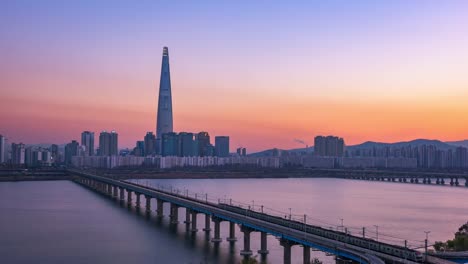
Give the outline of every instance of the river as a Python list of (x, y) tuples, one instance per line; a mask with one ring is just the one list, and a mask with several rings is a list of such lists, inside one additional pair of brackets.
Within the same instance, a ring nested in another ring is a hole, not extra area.
[[(218, 248), (209, 242), (204, 232), (200, 231), (193, 237), (185, 232), (183, 209), (179, 211), (180, 224), (175, 228), (170, 228), (167, 217), (158, 222), (155, 218), (147, 219), (132, 210), (123, 209), (115, 202), (69, 181), (51, 181), (47, 182), (20, 182), (0, 183), (0, 263), (207, 263), (240, 263), (239, 251), (242, 246), (241, 233), (237, 230), (238, 241), (232, 246), (224, 240)], [(350, 232), (360, 236), (365, 226), (365, 236), (402, 245), (406, 239), (411, 246), (422, 245), (426, 235), (425, 231), (429, 231), (429, 242), (451, 239), (459, 226), (468, 221), (468, 188), (428, 185), (318, 178), (314, 179), (208, 179), (140, 180), (139, 183), (162, 187), (202, 197), (207, 193), (209, 200), (240, 202), (260, 210), (262, 204), (264, 210), (288, 217), (290, 212), (294, 218), (303, 219), (305, 213), (307, 223)], [(275, 237), (268, 236), (269, 253), (265, 263), (282, 263), (282, 249)], [(294, 246), (292, 251), (293, 263), (301, 263), (302, 248)], [(333, 263), (333, 258), (315, 250), (312, 255), (327, 263)], [(259, 234), (253, 232), (251, 245), (254, 252), (260, 248)], [(228, 223), (222, 222), (221, 237), (226, 238), (228, 234)], [(198, 214), (198, 224), (201, 231), (204, 221), (204, 215)], [(152, 209), (157, 207), (153, 198)], [(165, 214), (169, 211), (166, 203)]]

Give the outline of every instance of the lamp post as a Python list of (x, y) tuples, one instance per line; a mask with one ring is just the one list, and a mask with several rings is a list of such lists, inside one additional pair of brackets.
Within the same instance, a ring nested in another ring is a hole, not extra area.
[(291, 220), (291, 208), (289, 208), (289, 220)]
[(374, 225), (375, 228), (376, 226), (376, 241), (378, 241), (378, 228), (379, 226), (378, 225)]
[(340, 225), (342, 232), (344, 228), (343, 222), (345, 220), (342, 218), (340, 218), (341, 222), (341, 227)]
[(424, 231), (425, 235), (426, 233), (425, 246), (425, 261), (427, 261), (427, 257), (428, 243), (428, 236), (431, 231)]

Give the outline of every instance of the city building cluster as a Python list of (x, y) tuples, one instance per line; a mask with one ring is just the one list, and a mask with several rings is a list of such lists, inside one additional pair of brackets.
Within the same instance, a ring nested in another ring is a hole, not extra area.
[(81, 135), (81, 145), (76, 139), (63, 146), (63, 150), (57, 145), (45, 146), (27, 146), (21, 143), (8, 144), (6, 138), (0, 135), (0, 164), (5, 163), (27, 167), (61, 165), (79, 167), (106, 168), (141, 166), (149, 166), (163, 169), (182, 167), (231, 166), (233, 165), (277, 168), (291, 166), (310, 168), (385, 168), (464, 169), (468, 168), (467, 149), (463, 147), (457, 147), (442, 149), (434, 145), (424, 145), (396, 147), (390, 146), (366, 148), (346, 148), (344, 139), (336, 136), (317, 136), (314, 140), (314, 149), (312, 153), (306, 144), (305, 152), (282, 151), (275, 149), (265, 155), (253, 156), (248, 156), (245, 148), (241, 147), (237, 149), (235, 153), (230, 153), (230, 136), (215, 136), (213, 146), (208, 132), (193, 133), (189, 132), (174, 132), (173, 126), (172, 96), (168, 48), (164, 46), (163, 50), (155, 133), (148, 131), (142, 140), (137, 141), (133, 149), (119, 150), (118, 135), (116, 131), (102, 131), (99, 135), (99, 145), (95, 148), (95, 133), (90, 131), (84, 131)]

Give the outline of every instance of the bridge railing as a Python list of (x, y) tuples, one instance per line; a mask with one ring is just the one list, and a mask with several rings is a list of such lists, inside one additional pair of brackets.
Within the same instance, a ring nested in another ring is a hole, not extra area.
[[(277, 217), (294, 222), (302, 223), (345, 234), (363, 237), (363, 227), (336, 224), (325, 220), (309, 216), (305, 214), (297, 214), (293, 213), (293, 208), (288, 208), (288, 211), (284, 211), (259, 204), (240, 201), (225, 197), (219, 197), (201, 192), (193, 192), (186, 188), (182, 189), (169, 185), (155, 184), (148, 181), (134, 180), (129, 180), (125, 182), (137, 184), (163, 192), (198, 201), (198, 202), (216, 205), (225, 204), (245, 209), (247, 214), (251, 212), (263, 213), (268, 215)], [(416, 249), (424, 247), (424, 240), (409, 239), (389, 234), (380, 230), (376, 230), (376, 226), (365, 226), (365, 237), (376, 241), (398, 246), (405, 246), (410, 249)]]

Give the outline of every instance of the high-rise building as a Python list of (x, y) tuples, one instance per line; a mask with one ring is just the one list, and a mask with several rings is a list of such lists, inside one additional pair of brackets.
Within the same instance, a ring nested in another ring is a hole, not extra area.
[(199, 156), (203, 157), (204, 156), (211, 156), (210, 153), (210, 146), (212, 146), (210, 142), (210, 137), (208, 133), (209, 132), (200, 132), (196, 135), (196, 139), (198, 143), (198, 152)]
[(34, 163), (33, 154), (33, 149), (30, 145), (29, 147), (26, 147), (25, 152), (25, 162), (26, 166), (31, 167), (35, 165)]
[(156, 138), (153, 132), (147, 132), (147, 133), (144, 138), (144, 156), (152, 155), (155, 154), (156, 146)]
[(81, 135), (81, 145), (84, 146), (85, 146), (85, 156), (94, 156), (94, 132), (87, 131), (83, 131)]
[(105, 131), (104, 131), (100, 133), (99, 140), (99, 155), (102, 156), (114, 156), (118, 155), (118, 134), (114, 131), (109, 132)]
[(178, 136), (178, 145), (179, 151), (178, 149), (179, 156), (186, 157), (194, 156), (198, 156), (198, 146), (193, 133), (184, 132), (180, 132)]
[(52, 144), (50, 150), (51, 148), (51, 153), (52, 163), (57, 163), (59, 160), (59, 149), (58, 145), (54, 144)]
[(172, 105), (171, 86), (168, 48), (164, 46), (163, 51), (161, 71), (159, 93), (158, 101), (157, 118), (156, 130), (157, 146), (158, 153), (161, 146), (162, 134), (167, 133), (173, 132), (173, 120)]
[(78, 152), (79, 143), (75, 140), (72, 140), (72, 142), (65, 145), (65, 164), (67, 165), (71, 164), (71, 161), (73, 156), (77, 156)]
[(178, 137), (177, 133), (173, 132), (168, 132), (170, 133), (166, 133), (162, 134), (162, 148), (161, 155), (164, 156), (177, 156), (179, 155), (178, 150)]
[(344, 142), (343, 138), (341, 138), (333, 136), (326, 136), (328, 137), (321, 136), (317, 136), (314, 140), (314, 151), (315, 155), (320, 156), (342, 157), (344, 154)]
[(23, 143), (15, 144), (17, 143), (12, 143), (12, 155), (11, 160), (12, 158), (12, 163), (16, 165), (21, 165), (25, 163), (25, 146)]
[(6, 153), (5, 142), (6, 144), (5, 140), (5, 137), (1, 135), (0, 136), (0, 164), (6, 162), (6, 158), (5, 157)]
[(111, 131), (110, 136), (110, 154), (111, 156), (115, 156), (119, 154), (118, 147), (118, 135), (116, 131)]
[(136, 156), (145, 156), (145, 142), (143, 141), (137, 141), (136, 144), (135, 148), (133, 150), (133, 154)]
[(229, 155), (229, 137), (227, 136), (216, 136), (215, 139), (215, 155), (219, 157), (228, 157)]

